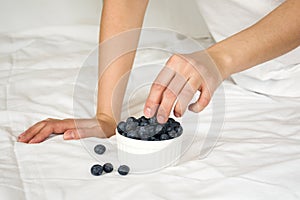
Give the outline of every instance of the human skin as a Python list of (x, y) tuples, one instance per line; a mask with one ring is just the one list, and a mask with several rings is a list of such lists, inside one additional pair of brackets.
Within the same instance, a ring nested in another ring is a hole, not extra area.
[[(299, 11), (300, 5), (300, 0), (288, 0), (280, 6), (254, 25), (210, 47), (206, 51), (210, 57), (215, 63), (223, 80), (234, 73), (242, 71), (286, 53), (300, 45), (300, 15)], [(159, 108), (157, 112), (158, 117), (158, 121), (162, 123), (166, 122), (174, 102), (175, 95), (168, 89), (168, 85), (164, 87), (158, 84), (153, 84), (151, 91), (145, 105), (144, 113), (146, 117), (151, 117), (156, 111), (158, 104)], [(189, 110), (196, 112), (202, 111), (209, 103), (214, 91), (209, 89), (210, 85), (207, 85), (205, 79), (208, 77), (202, 77), (193, 82), (189, 81), (193, 91), (200, 90), (201, 92), (200, 98), (194, 103), (189, 106)], [(196, 60), (193, 54), (181, 56), (177, 55), (172, 56), (167, 63), (167, 67), (172, 68), (178, 73), (185, 76), (186, 67), (193, 71), (197, 63), (202, 64), (197, 60), (194, 65), (187, 60), (192, 56), (194, 61)], [(174, 110), (174, 114), (179, 117), (185, 111), (179, 108), (183, 106), (177, 104)], [(174, 59), (177, 63), (181, 62), (181, 66), (186, 66), (179, 68), (174, 67)], [(191, 78), (197, 75), (189, 77), (189, 80), (194, 80)]]
[[(192, 104), (188, 105), (188, 109), (194, 112), (200, 112), (207, 106), (217, 86), (225, 79), (234, 73), (242, 71), (286, 53), (300, 45), (300, 1), (298, 0), (287, 0), (274, 10), (254, 25), (210, 47), (203, 52), (195, 52), (191, 54), (179, 55), (178, 54), (171, 56), (165, 66), (179, 74), (194, 93), (198, 90), (202, 93), (198, 100)], [(101, 66), (101, 55), (99, 55), (99, 70), (104, 72), (99, 75), (98, 92), (98, 103), (96, 119), (67, 119), (61, 120), (53, 119), (49, 119), (39, 122), (28, 129), (18, 137), (18, 141), (28, 143), (38, 143), (45, 140), (52, 133), (59, 134), (63, 133), (66, 140), (71, 139), (78, 139), (88, 137), (109, 137), (114, 134), (115, 127), (120, 117), (121, 103), (116, 103), (116, 106), (112, 106), (114, 89), (119, 80), (127, 74), (131, 69), (135, 53), (134, 51), (121, 56), (112, 63), (106, 66)], [(148, 1), (144, 0), (105, 0), (102, 12), (100, 38), (100, 52), (101, 50), (101, 44), (110, 39), (125, 31), (141, 28)], [(167, 82), (164, 86), (154, 82), (145, 104), (144, 115), (150, 117), (157, 113), (159, 122), (164, 123), (170, 114), (173, 104), (176, 104), (173, 113), (178, 117), (183, 115), (186, 107), (175, 101), (180, 93), (174, 94)], [(212, 77), (216, 77), (215, 85), (210, 84), (215, 81), (209, 81), (199, 69), (203, 69), (204, 61), (198, 58), (204, 55), (208, 59), (208, 63), (212, 63), (215, 68), (214, 72), (210, 72)], [(137, 45), (139, 34), (134, 34), (131, 41), (133, 47)], [(118, 94), (120, 101), (123, 99), (125, 87), (123, 87)], [(126, 77), (123, 85), (127, 84)], [(101, 52), (105, 52), (104, 46)], [(218, 75), (215, 74), (217, 69)]]

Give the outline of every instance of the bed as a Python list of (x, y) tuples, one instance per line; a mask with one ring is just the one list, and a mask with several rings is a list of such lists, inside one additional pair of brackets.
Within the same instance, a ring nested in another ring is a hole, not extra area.
[[(96, 87), (90, 87), (96, 80), (95, 73), (97, 69), (92, 57), (97, 41), (98, 27), (91, 25), (80, 25), (76, 26), (52, 26), (4, 34), (0, 35), (0, 149), (0, 197), (5, 200), (76, 199), (202, 199), (210, 200), (221, 199), (249, 199), (254, 200), (279, 199), (300, 200), (300, 101), (296, 98), (274, 97), (256, 93), (243, 89), (230, 80), (226, 80), (219, 89), (220, 95), (217, 95), (207, 109), (199, 114), (187, 113), (183, 126), (188, 143), (185, 151), (178, 165), (154, 173), (119, 175), (115, 172), (98, 177), (90, 175), (90, 167), (95, 163), (112, 162), (116, 167), (119, 163), (117, 157), (116, 140), (114, 136), (108, 139), (90, 138), (73, 141), (64, 141), (61, 135), (52, 136), (43, 143), (33, 145), (16, 142), (17, 136), (27, 128), (38, 121), (48, 118), (89, 118), (94, 116)], [(150, 52), (146, 50), (137, 54), (135, 63), (137, 70), (131, 74), (129, 89), (144, 77), (139, 71), (139, 66), (150, 65), (162, 66), (169, 53)], [(145, 93), (145, 88), (124, 102), (124, 108), (130, 108), (123, 111), (123, 117), (141, 114)], [(175, 34), (172, 43), (162, 40), (157, 42), (167, 48), (175, 50), (184, 44), (185, 39)], [(105, 144), (108, 150), (103, 156), (93, 154), (92, 149), (94, 144)], [(201, 39), (202, 44), (207, 46), (207, 39)], [(222, 117), (216, 119), (217, 123), (212, 119), (214, 115)], [(212, 135), (210, 143), (203, 142)], [(219, 130), (210, 128), (218, 126)], [(187, 139), (193, 136), (193, 140)]]

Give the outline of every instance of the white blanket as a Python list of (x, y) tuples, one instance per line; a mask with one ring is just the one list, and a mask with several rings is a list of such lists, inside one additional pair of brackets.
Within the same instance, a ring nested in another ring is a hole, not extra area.
[[(77, 141), (64, 141), (61, 135), (53, 137), (42, 143), (33, 145), (16, 142), (17, 136), (27, 128), (38, 121), (50, 117), (55, 118), (92, 117), (95, 109), (95, 88), (88, 87), (95, 79), (96, 66), (87, 67), (84, 73), (89, 81), (77, 82), (82, 72), (81, 67), (87, 56), (96, 47), (98, 30), (95, 26), (77, 26), (73, 27), (51, 27), (8, 34), (0, 36), (0, 181), (0, 199), (15, 200), (68, 199), (72, 200), (89, 199), (226, 199), (259, 199), (263, 200), (270, 199), (300, 199), (300, 100), (291, 98), (274, 98), (254, 93), (243, 89), (229, 81), (225, 81), (222, 86), (225, 92), (225, 102), (217, 97), (213, 100), (222, 104), (225, 109), (225, 117), (222, 124), (221, 136), (208, 156), (199, 155), (205, 136), (212, 122), (212, 104), (203, 112), (199, 114), (187, 113), (187, 119), (183, 125), (185, 135), (190, 136), (194, 134), (198, 136), (184, 154), (178, 166), (167, 168), (161, 171), (149, 174), (130, 174), (122, 178), (116, 171), (96, 178), (90, 174), (90, 167), (96, 163), (112, 162), (116, 168), (118, 165), (115, 136), (108, 139), (89, 138)], [(136, 65), (153, 63), (161, 66), (168, 54), (158, 54), (145, 51), (137, 55)], [(133, 104), (128, 106), (133, 114), (141, 113), (145, 95), (137, 95), (134, 99)], [(104, 155), (98, 156), (93, 153), (93, 146), (100, 143), (105, 144), (108, 150)], [(148, 73), (132, 73), (131, 81), (140, 79), (149, 75)], [(175, 45), (181, 42), (180, 37), (174, 37), (171, 43), (165, 42), (165, 46)]]

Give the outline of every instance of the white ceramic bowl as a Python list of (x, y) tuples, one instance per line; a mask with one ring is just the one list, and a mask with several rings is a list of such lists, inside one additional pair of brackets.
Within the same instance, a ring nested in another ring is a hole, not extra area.
[(147, 141), (139, 140), (128, 138), (118, 133), (116, 129), (116, 133), (118, 152), (118, 158), (121, 164), (128, 165), (133, 173), (147, 173), (156, 171), (164, 168), (168, 166), (173, 166), (177, 164), (181, 155), (182, 133), (179, 137), (172, 139), (160, 141)]

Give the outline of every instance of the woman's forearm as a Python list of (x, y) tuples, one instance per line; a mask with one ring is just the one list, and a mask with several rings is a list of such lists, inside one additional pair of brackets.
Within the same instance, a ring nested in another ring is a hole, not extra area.
[(209, 53), (219, 67), (224, 79), (234, 73), (242, 71), (251, 67), (269, 60), (284, 54), (299, 46), (300, 44), (300, 0), (288, 0), (257, 23), (250, 27), (214, 45), (208, 49)]
[(98, 92), (97, 119), (108, 120), (112, 119), (115, 123), (119, 120), (123, 98), (127, 83), (130, 70), (132, 66), (135, 54), (135, 50), (138, 44), (140, 29), (142, 25), (145, 12), (148, 2), (148, 0), (104, 0), (104, 2), (100, 26), (99, 44), (99, 71)]

